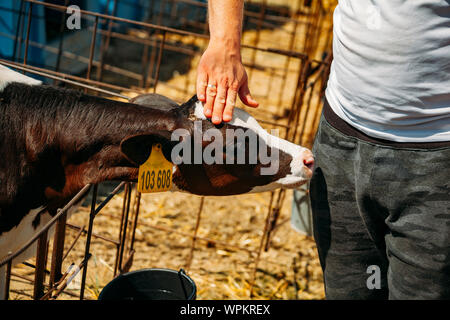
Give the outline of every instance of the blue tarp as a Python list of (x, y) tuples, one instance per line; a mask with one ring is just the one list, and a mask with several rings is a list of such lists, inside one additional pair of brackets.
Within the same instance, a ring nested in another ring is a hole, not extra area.
[[(24, 44), (27, 30), (27, 23), (29, 7), (29, 3), (24, 3), (22, 18), (20, 18), (24, 21), (23, 28), (19, 26), (19, 15), (21, 2), (12, 0), (2, 0), (0, 7), (0, 56), (6, 59), (19, 61), (23, 61), (25, 48)], [(30, 36), (30, 41), (41, 43), (45, 43), (45, 23), (43, 23), (44, 11), (44, 7), (33, 5), (33, 18), (31, 19)], [(42, 50), (31, 45), (28, 50), (28, 60), (34, 64), (42, 60)], [(15, 39), (16, 35), (23, 38), (22, 45), (20, 47), (18, 42), (15, 46)], [(16, 56), (13, 58), (14, 52)]]

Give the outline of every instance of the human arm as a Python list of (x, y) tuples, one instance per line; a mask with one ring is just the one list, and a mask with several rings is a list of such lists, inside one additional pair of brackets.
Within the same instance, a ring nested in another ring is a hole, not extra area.
[[(258, 103), (252, 98), (248, 86), (248, 76), (242, 63), (241, 52), (241, 45), (243, 10), (244, 5), (243, 0), (209, 0), (208, 13), (209, 11), (210, 42), (199, 63), (197, 75), (197, 95), (200, 101), (205, 102), (204, 113), (207, 118), (212, 117), (213, 124), (219, 124), (223, 121), (227, 122), (231, 120), (236, 101), (238, 95), (244, 104), (251, 107), (257, 107)], [(216, 86), (216, 88), (207, 86), (208, 84)]]

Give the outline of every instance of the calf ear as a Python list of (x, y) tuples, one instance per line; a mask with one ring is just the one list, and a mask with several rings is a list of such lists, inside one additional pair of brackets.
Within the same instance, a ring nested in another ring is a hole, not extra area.
[(153, 144), (157, 143), (161, 144), (163, 153), (167, 160), (171, 162), (171, 152), (175, 142), (177, 141), (171, 142), (171, 133), (168, 131), (158, 131), (158, 132), (134, 135), (126, 138), (121, 141), (120, 148), (121, 151), (128, 160), (132, 163), (138, 166), (143, 164), (150, 156)]
[(164, 96), (154, 93), (148, 93), (146, 94), (142, 94), (131, 99), (130, 102), (133, 103), (145, 106), (151, 107), (162, 108), (166, 108), (179, 107), (178, 103)]

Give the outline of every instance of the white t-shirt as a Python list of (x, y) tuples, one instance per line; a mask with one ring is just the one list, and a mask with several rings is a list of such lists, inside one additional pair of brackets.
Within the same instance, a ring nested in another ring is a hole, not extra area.
[(326, 96), (333, 111), (345, 121), (370, 136), (397, 142), (425, 142), (450, 141), (450, 0), (340, 0), (334, 14), (333, 60)]

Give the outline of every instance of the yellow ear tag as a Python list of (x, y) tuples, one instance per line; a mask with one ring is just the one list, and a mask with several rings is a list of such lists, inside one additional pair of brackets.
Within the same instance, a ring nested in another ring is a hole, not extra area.
[(157, 143), (152, 146), (152, 151), (149, 157), (146, 162), (139, 167), (138, 186), (138, 191), (142, 193), (149, 193), (167, 191), (171, 188), (172, 182), (172, 174), (173, 164), (167, 160), (164, 156), (162, 152), (161, 144)]

